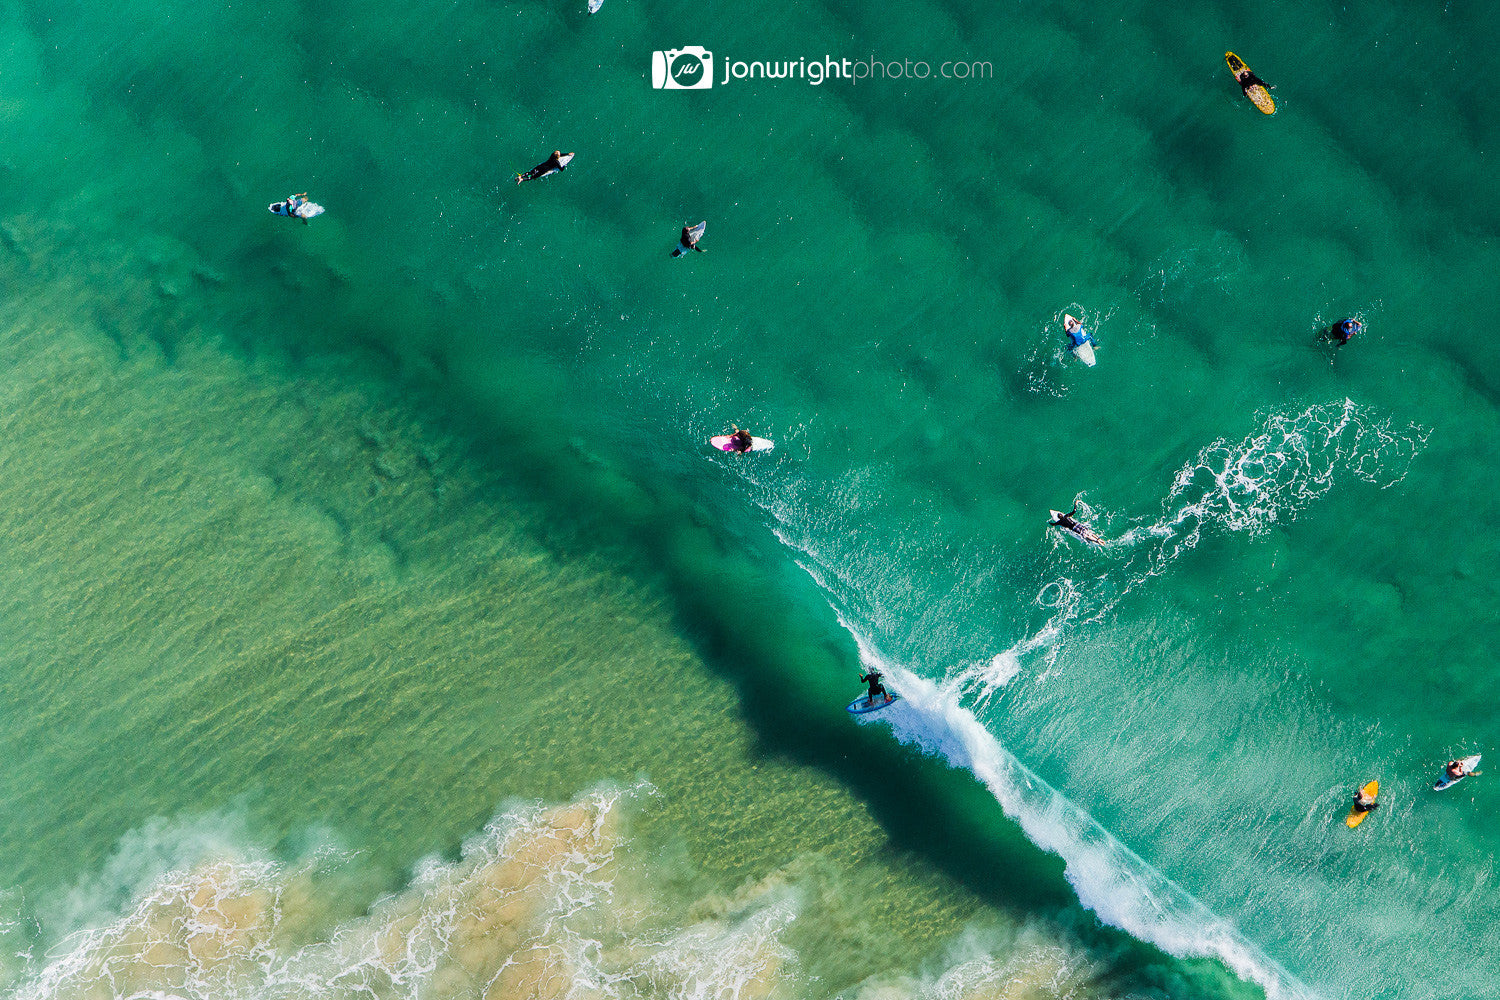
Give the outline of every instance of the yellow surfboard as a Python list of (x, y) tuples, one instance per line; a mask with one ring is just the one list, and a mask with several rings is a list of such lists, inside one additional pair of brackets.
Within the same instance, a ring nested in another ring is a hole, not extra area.
[[(1267, 89), (1257, 83), (1246, 91), (1246, 95), (1261, 112), (1268, 115), (1276, 113), (1275, 103)], [(1225, 62), (1238, 81), (1240, 73), (1250, 68), (1236, 55), (1232, 52), (1225, 52)]]
[[(1346, 823), (1349, 828), (1354, 828), (1364, 821), (1369, 811), (1360, 812), (1352, 807), (1346, 819)], [(1379, 788), (1379, 781), (1372, 780), (1361, 788), (1361, 792), (1372, 798), (1378, 794)]]

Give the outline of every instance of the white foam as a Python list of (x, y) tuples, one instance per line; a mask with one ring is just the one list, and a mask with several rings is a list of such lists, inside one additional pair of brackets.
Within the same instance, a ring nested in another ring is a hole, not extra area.
[(867, 664), (882, 671), (903, 700), (862, 722), (889, 725), (896, 738), (974, 774), (990, 790), (1007, 816), (1018, 823), (1030, 841), (1064, 859), (1066, 876), (1081, 903), (1106, 923), (1179, 957), (1218, 958), (1243, 979), (1260, 984), (1272, 1000), (1300, 1000), (1314, 996), (1307, 987), (1181, 887), (1156, 870), (1011, 755), (960, 702), (960, 685), (951, 681), (940, 685), (884, 660), (860, 640), (861, 652)]
[[(126, 911), (71, 934), (32, 969), (12, 991), (17, 1000), (35, 1000), (92, 995), (148, 1000), (257, 1000), (269, 997), (417, 1000), (482, 996), (497, 1000), (547, 996), (596, 1000), (657, 996), (691, 1000), (754, 1000), (775, 994), (796, 957), (780, 938), (797, 916), (801, 896), (778, 879), (746, 888), (685, 928), (652, 926), (655, 899), (621, 898), (620, 802), (653, 791), (643, 783), (627, 789), (602, 789), (555, 809), (527, 803), (505, 810), (465, 843), (458, 861), (429, 857), (416, 865), (410, 883), (351, 918), (330, 905), (333, 871), (278, 863), (217, 835), (205, 853), (200, 825), (157, 823), (127, 838), (116, 865), (89, 883), (107, 887), (104, 903), (115, 899), (115, 883), (130, 882), (133, 903)], [(187, 859), (142, 882), (120, 873), (152, 870), (139, 857)], [(71, 919), (86, 910), (72, 905), (61, 910)], [(657, 884), (648, 871), (641, 881), (649, 893)]]

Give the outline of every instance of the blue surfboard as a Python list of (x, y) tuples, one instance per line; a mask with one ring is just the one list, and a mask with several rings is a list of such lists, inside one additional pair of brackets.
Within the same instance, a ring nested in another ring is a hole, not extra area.
[(889, 694), (883, 699), (872, 702), (868, 694), (857, 698), (846, 707), (847, 712), (858, 715), (878, 711), (899, 700), (899, 695)]

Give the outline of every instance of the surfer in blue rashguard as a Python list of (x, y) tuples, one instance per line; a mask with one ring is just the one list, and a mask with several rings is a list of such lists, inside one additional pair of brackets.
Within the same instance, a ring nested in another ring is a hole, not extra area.
[(285, 201), (270, 204), (267, 209), (273, 214), (284, 217), (301, 219), (306, 225), (309, 219), (323, 212), (322, 207), (315, 205), (308, 200), (307, 192), (290, 195)]
[(1065, 319), (1065, 330), (1070, 338), (1072, 347), (1076, 348), (1092, 342), (1092, 338), (1080, 322), (1068, 315)]
[(1363, 323), (1357, 319), (1351, 318), (1346, 318), (1335, 324), (1326, 331), (1324, 335), (1328, 339), (1335, 341), (1340, 345), (1346, 344), (1351, 338), (1363, 331)]

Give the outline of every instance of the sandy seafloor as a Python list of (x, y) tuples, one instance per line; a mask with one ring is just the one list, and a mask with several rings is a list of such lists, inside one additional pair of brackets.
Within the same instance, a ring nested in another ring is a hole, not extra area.
[[(1231, 5), (655, 4), (610, 0), (594, 18), (568, 5), (0, 4), (0, 393), (0, 841), (5, 991), (18, 997), (698, 997), (709, 998), (1476, 997), (1500, 983), (1491, 787), (1482, 775), (1438, 796), (1429, 788), (1447, 758), (1496, 749), (1494, 482), (1500, 372), (1484, 345), (1496, 318), (1494, 13), (1481, 4)], [(690, 43), (730, 60), (832, 57), (989, 61), (995, 76), (973, 81), (740, 81), (695, 94), (652, 91), (649, 52)], [(861, 726), (842, 712), (868, 664), (883, 666), (904, 701)], [(1231, 47), (1277, 88), (1278, 115), (1262, 117), (1239, 95), (1220, 58)], [(1046, 534), (1045, 513), (1074, 503), (1110, 543), (1095, 551)], [(735, 421), (779, 442), (772, 454), (733, 459), (703, 445)], [(1062, 351), (1064, 311), (1096, 330), (1100, 365), (1086, 371)], [(266, 214), (267, 203), (305, 189), (329, 211), (306, 227)], [(1356, 832), (1342, 825), (1350, 793), (1379, 777), (1383, 806)], [(517, 188), (511, 177), (559, 147), (579, 155), (566, 173)], [(707, 253), (669, 259), (679, 225), (703, 218)], [(1369, 329), (1337, 351), (1316, 332), (1349, 314)]]

